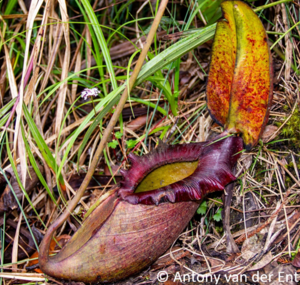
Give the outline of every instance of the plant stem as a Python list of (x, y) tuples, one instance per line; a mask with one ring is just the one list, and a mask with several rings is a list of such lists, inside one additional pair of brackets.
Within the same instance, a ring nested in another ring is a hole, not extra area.
[(267, 4), (268, 5), (263, 5), (252, 10), (255, 12), (258, 12), (265, 9), (269, 8), (273, 6), (278, 5), (283, 3), (292, 2), (292, 0), (282, 0), (275, 2)]

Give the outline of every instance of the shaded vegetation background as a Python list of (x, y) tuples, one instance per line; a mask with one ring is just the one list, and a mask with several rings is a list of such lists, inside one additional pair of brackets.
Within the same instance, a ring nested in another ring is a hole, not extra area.
[[(37, 272), (36, 251), (46, 229), (61, 213), (80, 185), (98, 144), (134, 66), (159, 5), (159, 1), (123, 1), (5, 0), (0, 2), (0, 171), (1, 283), (40, 282), (61, 283)], [(168, 253), (147, 270), (125, 282), (138, 283), (156, 283), (159, 270), (165, 269), (171, 276), (177, 272), (188, 273), (246, 273), (250, 278), (257, 269), (262, 273), (295, 272), (300, 264), (297, 254), (300, 245), (299, 176), (300, 119), (299, 114), (299, 25), (300, 1), (271, 1), (260, 0), (248, 2), (261, 19), (267, 31), (273, 59), (274, 77), (274, 98), (269, 121), (259, 145), (250, 152), (245, 152), (237, 166), (237, 180), (230, 209), (231, 231), (239, 249), (237, 253), (228, 253), (222, 220), (222, 193), (211, 194), (202, 204), (188, 227), (173, 246), (172, 254)], [(204, 141), (223, 130), (212, 121), (206, 108), (205, 88), (216, 21), (221, 18), (220, 0), (183, 1), (170, 1), (142, 71), (103, 154), (92, 182), (71, 217), (56, 234), (62, 246), (80, 225), (84, 214), (105, 191), (120, 180), (119, 169), (130, 167), (126, 156), (131, 152), (141, 155), (154, 149), (160, 139), (171, 144)], [(81, 98), (81, 92), (86, 88), (97, 88), (100, 92), (95, 97)], [(53, 251), (60, 249), (53, 243)]]

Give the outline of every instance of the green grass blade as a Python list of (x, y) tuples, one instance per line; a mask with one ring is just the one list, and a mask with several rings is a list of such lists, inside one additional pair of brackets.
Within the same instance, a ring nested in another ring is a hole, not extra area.
[[(27, 107), (23, 104), (23, 110), (25, 118), (28, 124), (29, 130), (30, 130), (39, 149), (48, 166), (52, 169), (55, 174), (58, 167), (56, 163), (55, 159), (52, 154), (44, 140), (34, 122), (31, 116), (28, 111)], [(64, 182), (62, 175), (58, 175), (59, 183), (60, 181), (61, 185), (65, 185)]]
[[(84, 38), (86, 49), (91, 49), (92, 52), (95, 60), (97, 64), (97, 68), (98, 68), (101, 80), (102, 81), (104, 80), (103, 60), (103, 56), (101, 55), (100, 50), (101, 49), (93, 28), (91, 23), (90, 23), (88, 15), (87, 16), (86, 11), (82, 5), (77, 1), (76, 1), (79, 8), (87, 23), (87, 26), (91, 35), (91, 40), (93, 41), (94, 47), (94, 51), (91, 46), (90, 47)], [(102, 83), (103, 91), (103, 92), (106, 97), (107, 93), (106, 87), (104, 83)]]
[(94, 131), (99, 125), (100, 122), (103, 118), (111, 109), (118, 101), (118, 98), (116, 97), (112, 99), (104, 108), (96, 117), (92, 124), (88, 129), (83, 139), (79, 149), (78, 152), (78, 161), (86, 145), (89, 140), (91, 135)]
[(0, 118), (4, 116), (4, 114), (6, 114), (13, 106), (16, 100), (16, 98), (13, 99), (3, 107), (0, 109)]
[(187, 37), (177, 42), (162, 52), (147, 63), (144, 66), (141, 70), (136, 82), (136, 86), (140, 84), (150, 76), (158, 70), (160, 70), (178, 58), (179, 58), (191, 50), (213, 38), (216, 28), (216, 24), (212, 25), (199, 30)]
[(9, 112), (8, 114), (7, 114), (1, 118), (1, 117), (0, 115), (1, 120), (0, 118), (0, 128), (5, 124), (10, 116)]
[(110, 77), (113, 88), (114, 89), (118, 88), (117, 87), (117, 82), (115, 77), (115, 73), (113, 67), (108, 47), (101, 28), (97, 18), (89, 1), (87, 0), (82, 0), (82, 5), (83, 5), (86, 12), (94, 30), (96, 36), (105, 60)]
[[(172, 93), (171, 87), (169, 81), (167, 80), (166, 79), (161, 70), (160, 69), (155, 72), (153, 77), (150, 77), (146, 80), (148, 80), (154, 84), (157, 87), (163, 91), (163, 93), (167, 99), (171, 107), (171, 109), (175, 117), (177, 114), (177, 103), (175, 103), (174, 96)], [(148, 57), (151, 59), (155, 58), (154, 57), (149, 51), (148, 53)]]
[(18, 2), (18, 0), (11, 0), (7, 2), (7, 5), (5, 10), (4, 15), (9, 15), (12, 11)]
[(157, 108), (157, 112), (158, 110), (163, 116), (167, 116), (167, 111), (161, 107), (159, 106), (156, 107), (156, 104), (151, 102), (152, 101), (148, 101), (135, 97), (130, 97), (131, 101), (143, 104), (150, 107), (154, 109)]
[[(41, 183), (45, 188), (48, 194), (54, 203), (55, 203), (57, 206), (55, 197), (54, 197), (52, 192), (49, 188), (41, 172), (40, 171), (35, 159), (32, 153), (26, 137), (25, 134), (23, 126), (22, 125), (21, 132), (22, 130), (22, 135), (26, 150), (27, 154), (31, 164)], [(38, 215), (37, 212), (36, 214)]]

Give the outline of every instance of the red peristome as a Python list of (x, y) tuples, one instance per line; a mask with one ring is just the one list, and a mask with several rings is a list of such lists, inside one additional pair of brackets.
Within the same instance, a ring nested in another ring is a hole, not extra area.
[(137, 156), (133, 154), (129, 154), (128, 157), (130, 160), (132, 165), (129, 171), (122, 171), (121, 173), (124, 179), (120, 182), (121, 186), (119, 192), (122, 197), (132, 194), (138, 185), (151, 171), (164, 165), (173, 163), (178, 162), (183, 162), (196, 161), (200, 156), (202, 148), (206, 143), (202, 142), (200, 143), (195, 143), (180, 145), (169, 145), (162, 143), (160, 143), (159, 147), (147, 154), (142, 156)]
[[(243, 143), (241, 137), (229, 137), (216, 142), (210, 141), (205, 144), (185, 145), (184, 152), (176, 151), (177, 157), (185, 157), (184, 154), (188, 154), (191, 149), (197, 149), (199, 162), (198, 166), (193, 174), (182, 180), (158, 189), (146, 192), (138, 193), (134, 193), (134, 187), (129, 192), (127, 188), (120, 187), (119, 193), (122, 199), (132, 204), (136, 204), (157, 205), (166, 202), (178, 202), (194, 200), (201, 200), (207, 194), (211, 192), (223, 190), (226, 185), (236, 179), (231, 170), (240, 156), (239, 152), (243, 149)], [(164, 146), (164, 148), (156, 151), (151, 156), (154, 161), (159, 159), (161, 153), (167, 153), (165, 163), (171, 163), (175, 160), (173, 154), (174, 146)], [(135, 176), (130, 173), (136, 171), (137, 164), (135, 168), (131, 168), (126, 174), (125, 180)], [(140, 167), (144, 169), (147, 168), (147, 164), (140, 163)], [(150, 173), (151, 162), (146, 172)], [(193, 158), (192, 154), (189, 158)]]

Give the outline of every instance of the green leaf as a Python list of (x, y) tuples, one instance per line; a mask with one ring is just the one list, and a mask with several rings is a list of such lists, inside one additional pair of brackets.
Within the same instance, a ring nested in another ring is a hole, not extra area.
[(126, 143), (128, 148), (132, 148), (135, 147), (136, 143), (137, 145), (137, 141), (135, 140), (130, 140), (126, 141)]
[(207, 210), (207, 202), (205, 201), (203, 201), (197, 210), (197, 214), (205, 215), (205, 214)]
[(112, 141), (108, 143), (108, 147), (112, 147), (110, 148), (114, 149), (118, 146), (118, 142), (115, 140)]
[(222, 214), (221, 216), (222, 208), (219, 208), (215, 215), (214, 214), (213, 219), (217, 222), (221, 221), (222, 219)]
[(214, 201), (216, 206), (222, 206), (223, 204), (223, 203), (222, 199), (218, 198), (215, 198)]
[(121, 132), (117, 132), (116, 131), (115, 136), (117, 139), (121, 139), (123, 135)]
[(222, 12), (220, 6), (220, 2), (221, 4), (222, 0), (210, 1), (212, 0), (204, 0), (206, 1), (202, 1), (202, 3), (198, 3), (201, 5), (201, 11), (206, 21), (206, 22), (210, 22), (213, 23), (217, 20), (222, 16)]

